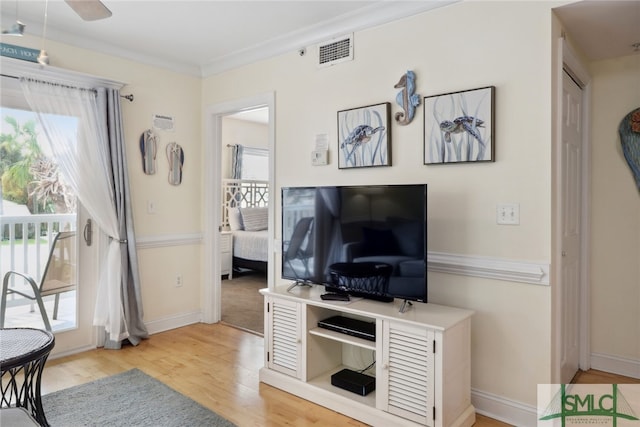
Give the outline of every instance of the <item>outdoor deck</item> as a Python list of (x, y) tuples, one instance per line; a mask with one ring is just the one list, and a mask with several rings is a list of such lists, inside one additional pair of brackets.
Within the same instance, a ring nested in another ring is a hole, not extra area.
[[(76, 214), (44, 214), (42, 215), (0, 215), (0, 280), (4, 279), (5, 274), (9, 271), (16, 271), (30, 275), (38, 284), (42, 276), (50, 251), (50, 246), (57, 232), (76, 229)], [(7, 311), (5, 323), (5, 327), (13, 327), (18, 326), (43, 328), (42, 320), (34, 302), (19, 295), (11, 294), (7, 300)], [(76, 291), (61, 294), (58, 316), (57, 320), (52, 319), (54, 296), (44, 298), (45, 307), (49, 316), (53, 330), (57, 331), (76, 327)], [(18, 277), (12, 276), (9, 283), (10, 288), (22, 288), (26, 284)]]

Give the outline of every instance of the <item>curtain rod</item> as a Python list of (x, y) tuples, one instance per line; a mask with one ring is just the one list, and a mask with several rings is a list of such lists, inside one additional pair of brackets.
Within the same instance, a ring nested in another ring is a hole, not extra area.
[[(70, 88), (87, 90), (88, 89), (74, 87), (60, 84), (58, 83), (53, 83), (40, 80), (37, 80), (37, 81), (50, 84), (58, 85)], [(126, 95), (120, 95), (121, 98), (125, 98), (126, 99), (130, 102), (134, 102), (134, 95), (132, 94), (128, 94)], [(2, 73), (0, 76), (3, 77), (19, 80), (21, 78), (19, 77)], [(94, 89), (90, 89), (88, 90), (92, 90)]]

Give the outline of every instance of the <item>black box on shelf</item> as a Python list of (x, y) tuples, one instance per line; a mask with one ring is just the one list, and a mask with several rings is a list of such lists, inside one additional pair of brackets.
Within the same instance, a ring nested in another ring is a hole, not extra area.
[(348, 369), (344, 369), (338, 372), (337, 372), (331, 376), (331, 384), (335, 386), (352, 392), (364, 396), (375, 390), (375, 377), (370, 376), (359, 372)]

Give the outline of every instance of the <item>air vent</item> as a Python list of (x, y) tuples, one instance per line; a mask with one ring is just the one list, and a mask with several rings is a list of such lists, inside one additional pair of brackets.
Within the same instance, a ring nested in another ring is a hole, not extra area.
[(337, 64), (345, 61), (349, 61), (353, 60), (353, 34), (336, 38), (319, 44), (318, 45), (318, 67), (321, 68)]

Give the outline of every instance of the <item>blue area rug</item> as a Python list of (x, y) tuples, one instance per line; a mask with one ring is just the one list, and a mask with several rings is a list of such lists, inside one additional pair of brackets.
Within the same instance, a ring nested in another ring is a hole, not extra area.
[(123, 373), (48, 394), (42, 397), (43, 405), (48, 422), (53, 427), (107, 426), (148, 427), (196, 427), (200, 426), (215, 427), (235, 427), (235, 425), (203, 406), (137, 369), (134, 369)]

